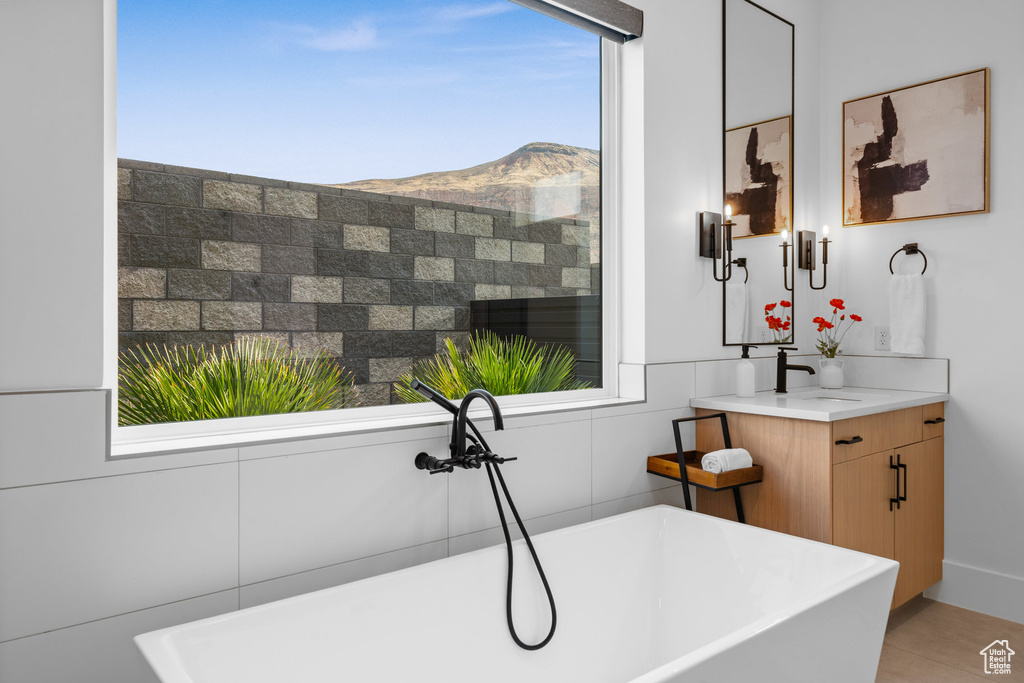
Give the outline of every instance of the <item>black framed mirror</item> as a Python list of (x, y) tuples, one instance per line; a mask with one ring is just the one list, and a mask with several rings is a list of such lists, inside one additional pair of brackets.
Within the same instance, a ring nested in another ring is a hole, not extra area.
[[(795, 85), (795, 25), (751, 0), (722, 0), (723, 34), (723, 204), (732, 207), (733, 266), (732, 277), (723, 284), (723, 345), (793, 343), (795, 322), (795, 305), (791, 282), (784, 281), (782, 235), (788, 230), (788, 250), (793, 246), (793, 156)], [(789, 277), (793, 279), (793, 251), (788, 252)]]

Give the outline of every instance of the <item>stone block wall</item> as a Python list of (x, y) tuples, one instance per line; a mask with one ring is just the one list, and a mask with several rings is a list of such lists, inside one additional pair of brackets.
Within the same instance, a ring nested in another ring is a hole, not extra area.
[(221, 345), (250, 334), (271, 337), (294, 348), (325, 348), (354, 376), (363, 406), (392, 402), (391, 383), (415, 363), (442, 350), (445, 337), (464, 343), (470, 331), (470, 301), (596, 294), (599, 268), (590, 262), (590, 229), (587, 221), (536, 218), (507, 211), (121, 159), (118, 165), (119, 342), (122, 350), (146, 343), (173, 345)]

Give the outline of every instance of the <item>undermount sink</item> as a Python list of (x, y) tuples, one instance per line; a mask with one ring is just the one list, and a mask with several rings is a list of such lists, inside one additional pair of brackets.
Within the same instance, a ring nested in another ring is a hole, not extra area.
[(831, 401), (856, 402), (864, 400), (866, 396), (862, 394), (858, 394), (836, 389), (825, 389), (802, 393), (797, 394), (787, 397), (795, 400), (818, 401)]

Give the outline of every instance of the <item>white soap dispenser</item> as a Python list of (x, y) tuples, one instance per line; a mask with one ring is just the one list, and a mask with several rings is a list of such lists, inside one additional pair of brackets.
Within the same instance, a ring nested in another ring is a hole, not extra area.
[(753, 345), (744, 344), (742, 347), (742, 353), (741, 358), (736, 367), (736, 384), (735, 395), (738, 397), (753, 397), (755, 393), (755, 370), (754, 365), (749, 359), (749, 348), (758, 348)]

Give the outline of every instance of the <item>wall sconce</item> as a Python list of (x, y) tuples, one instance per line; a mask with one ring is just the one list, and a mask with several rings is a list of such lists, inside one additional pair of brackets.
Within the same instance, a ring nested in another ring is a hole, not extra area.
[(816, 268), (815, 263), (813, 232), (809, 244), (809, 252), (808, 256), (810, 263), (809, 284), (812, 290), (820, 290), (825, 288), (827, 284), (828, 245), (829, 243), (828, 234), (829, 226), (823, 225), (823, 238), (820, 242), (822, 246), (823, 282), (820, 287), (813, 284), (813, 272)]
[[(814, 233), (808, 230), (794, 231), (794, 245), (789, 243), (789, 230), (783, 230), (782, 234), (783, 263), (784, 275), (784, 286), (787, 291), (793, 292), (795, 287), (796, 269), (813, 270), (815, 259)], [(793, 275), (789, 276), (789, 257), (791, 250), (794, 256)]]
[(782, 241), (781, 245), (783, 258), (784, 280), (784, 287), (786, 291), (793, 292), (795, 287), (795, 278), (796, 264), (794, 264), (792, 281), (788, 273), (789, 263), (789, 254), (793, 247), (788, 243), (789, 233), (788, 229), (783, 229), (781, 233)]
[[(721, 215), (713, 212), (701, 212), (700, 217), (700, 257), (713, 258), (713, 278), (719, 282), (727, 282), (732, 276), (732, 228), (734, 224), (731, 220), (732, 211), (730, 205), (725, 206), (725, 220), (723, 221)], [(723, 264), (723, 272), (720, 278), (717, 267), (720, 258)]]

